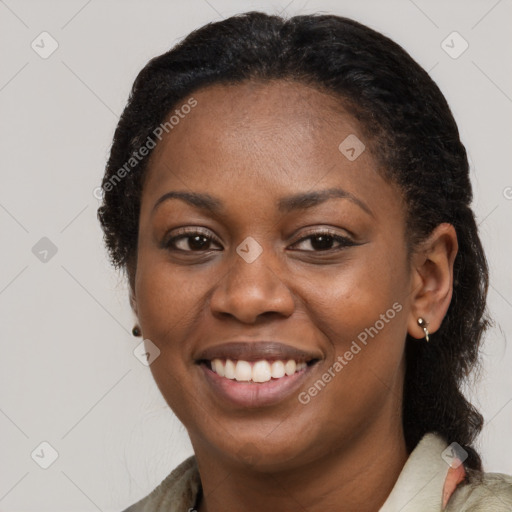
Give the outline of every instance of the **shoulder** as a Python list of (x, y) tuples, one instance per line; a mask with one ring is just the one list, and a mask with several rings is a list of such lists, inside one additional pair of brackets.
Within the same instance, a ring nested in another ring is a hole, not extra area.
[(499, 473), (487, 473), (473, 472), (468, 469), (468, 480), (466, 483), (459, 485), (448, 503), (446, 512), (508, 512), (512, 511), (512, 476)]
[(179, 465), (147, 496), (123, 511), (124, 512), (187, 512), (194, 507), (198, 493), (200, 489), (200, 483), (199, 474), (195, 457), (191, 456)]

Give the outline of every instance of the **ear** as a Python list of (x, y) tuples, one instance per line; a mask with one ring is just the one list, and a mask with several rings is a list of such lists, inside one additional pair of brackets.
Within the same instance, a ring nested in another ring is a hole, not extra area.
[(126, 275), (128, 283), (129, 293), (129, 299), (131, 308), (137, 318), (138, 316), (138, 312), (136, 296), (135, 291), (135, 268), (133, 259), (132, 258), (127, 261), (126, 267)]
[(136, 298), (134, 290), (132, 286), (130, 284), (129, 289), (129, 296), (130, 304), (131, 308), (135, 315), (136, 316), (138, 316), (138, 311)]
[(421, 317), (426, 321), (429, 334), (438, 330), (448, 310), (451, 301), (453, 289), (453, 266), (458, 249), (457, 234), (452, 224), (444, 223), (437, 226), (426, 240), (419, 245), (412, 257), (412, 281), (410, 317), (408, 321), (408, 332), (413, 338), (420, 339), (425, 336), (423, 328), (418, 325), (417, 320)]

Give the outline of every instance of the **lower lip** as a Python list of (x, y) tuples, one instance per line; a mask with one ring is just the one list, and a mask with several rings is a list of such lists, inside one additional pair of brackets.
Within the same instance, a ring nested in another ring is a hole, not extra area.
[(309, 366), (290, 376), (285, 376), (278, 379), (272, 379), (264, 383), (242, 382), (221, 377), (210, 369), (204, 364), (199, 365), (211, 389), (221, 398), (229, 402), (230, 404), (240, 406), (245, 408), (271, 406), (279, 403), (297, 393), (306, 377), (315, 365)]

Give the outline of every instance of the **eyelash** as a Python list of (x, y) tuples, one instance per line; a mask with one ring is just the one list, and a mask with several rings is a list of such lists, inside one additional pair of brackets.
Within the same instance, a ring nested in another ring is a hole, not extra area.
[[(342, 248), (358, 245), (348, 237), (340, 235), (333, 231), (326, 229), (311, 232), (294, 243), (293, 245), (296, 245), (306, 240), (321, 236), (330, 236), (333, 240), (339, 244), (337, 248), (321, 250), (305, 250), (302, 252), (317, 253), (330, 253), (341, 250)], [(185, 253), (199, 253), (208, 251), (212, 249), (198, 250), (196, 251), (179, 249), (173, 246), (177, 240), (191, 238), (196, 235), (200, 235), (209, 241), (220, 245), (216, 238), (199, 229), (195, 228), (194, 230), (184, 230), (179, 234), (170, 238), (162, 244), (163, 248), (173, 251)]]

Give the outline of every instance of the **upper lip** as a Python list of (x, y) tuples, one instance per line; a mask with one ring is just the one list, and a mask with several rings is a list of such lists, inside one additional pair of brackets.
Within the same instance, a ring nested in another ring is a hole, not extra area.
[(240, 341), (233, 341), (231, 342), (215, 345), (202, 350), (197, 355), (196, 362), (206, 361), (210, 361), (214, 359), (224, 359), (254, 361), (265, 359), (266, 360), (288, 360), (292, 359), (298, 362), (308, 362), (315, 359), (319, 359), (319, 355), (299, 349), (290, 345), (274, 341), (252, 341), (248, 342)]

